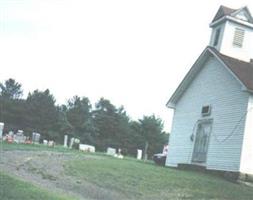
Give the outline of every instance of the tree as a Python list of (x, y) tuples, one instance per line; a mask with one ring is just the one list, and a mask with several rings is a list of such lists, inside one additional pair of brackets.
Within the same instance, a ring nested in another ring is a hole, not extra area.
[(17, 83), (15, 80), (10, 78), (3, 83), (0, 83), (0, 121), (5, 122), (5, 131), (7, 131), (11, 130), (15, 131), (19, 129), (23, 129), (26, 127), (25, 124), (25, 120), (24, 116), (26, 107), (25, 102), (23, 99), (19, 99), (22, 95), (22, 93), (21, 84)]
[(119, 145), (119, 146), (125, 154), (131, 152), (131, 149), (130, 149), (133, 142), (132, 138), (132, 134), (130, 123), (130, 119), (125, 110), (123, 106), (122, 106), (116, 110), (116, 123), (115, 130), (116, 132), (115, 139)]
[(73, 127), (70, 123), (67, 118), (67, 109), (68, 109), (66, 105), (62, 105), (58, 107), (58, 118), (57, 129), (62, 133), (65, 135), (71, 133), (73, 131)]
[(55, 105), (55, 99), (48, 89), (44, 91), (40, 91), (36, 90), (32, 93), (29, 93), (26, 101), (27, 103), (27, 112), (28, 118), (27, 116), (28, 126), (29, 126), (31, 131), (35, 131), (40, 133), (44, 136), (43, 137), (47, 139), (60, 140), (60, 135), (58, 131), (57, 133), (57, 126), (59, 114), (57, 107)]
[(77, 137), (83, 142), (91, 144), (94, 144), (94, 128), (92, 120), (92, 115), (91, 111), (92, 107), (88, 98), (84, 97), (81, 98), (77, 96), (74, 96), (73, 98), (68, 101), (66, 112), (66, 122), (70, 125), (71, 129), (71, 135)]
[(96, 148), (99, 150), (104, 150), (109, 146), (113, 147), (117, 147), (118, 145), (115, 140), (116, 130), (115, 131), (116, 121), (116, 107), (110, 103), (110, 101), (103, 98), (101, 98), (95, 105), (95, 109), (93, 112), (93, 118), (96, 130)]
[(21, 90), (22, 85), (17, 82), (13, 79), (11, 79), (11, 78), (7, 80), (3, 83), (5, 84), (1, 83), (0, 82), (1, 95), (2, 97), (12, 99), (17, 99), (21, 97), (23, 93), (22, 88)]
[[(144, 116), (143, 119), (139, 120), (140, 126), (141, 135), (142, 135), (145, 144), (144, 147), (144, 160), (147, 160), (148, 156), (148, 152), (150, 154), (154, 152), (150, 151), (151, 147), (159, 141), (162, 141), (163, 135), (163, 131), (162, 133), (163, 127), (163, 123), (161, 119), (160, 118), (156, 118), (153, 114), (152, 116)], [(163, 145), (162, 143), (161, 147)]]

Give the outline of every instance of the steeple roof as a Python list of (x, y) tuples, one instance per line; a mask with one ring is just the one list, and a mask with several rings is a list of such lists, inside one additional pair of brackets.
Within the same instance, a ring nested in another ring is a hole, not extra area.
[[(220, 7), (217, 12), (211, 23), (211, 25), (216, 24), (214, 23), (220, 20), (220, 19), (224, 19), (224, 18), (228, 19), (229, 18), (230, 20), (234, 18), (235, 19), (242, 19), (243, 21), (247, 21), (249, 23), (253, 24), (253, 18), (247, 6), (238, 9), (234, 9), (224, 6), (220, 6)], [(239, 15), (243, 15), (243, 18), (239, 17)]]
[(222, 5), (221, 5), (213, 20), (212, 19), (212, 23), (220, 19), (225, 16), (230, 15), (235, 12), (239, 10), (240, 9), (234, 9), (226, 7)]

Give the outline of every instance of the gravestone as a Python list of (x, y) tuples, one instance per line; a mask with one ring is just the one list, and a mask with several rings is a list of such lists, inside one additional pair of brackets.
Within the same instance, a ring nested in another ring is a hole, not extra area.
[(13, 131), (9, 131), (8, 135), (11, 137), (13, 137), (14, 133)]
[(0, 122), (0, 139), (2, 139), (3, 135), (4, 123)]
[(35, 144), (39, 144), (40, 138), (41, 135), (39, 133), (33, 132), (32, 135), (32, 143)]
[(68, 135), (65, 135), (64, 138), (64, 147), (68, 147), (68, 144), (67, 146), (68, 142)]
[(95, 152), (95, 147), (91, 145), (84, 144), (80, 144), (79, 146), (79, 150), (86, 152)]
[(75, 138), (71, 138), (70, 141), (70, 143), (69, 148), (72, 149), (74, 142)]
[(137, 150), (137, 159), (140, 160), (142, 159), (142, 150), (138, 149)]
[(48, 146), (50, 147), (54, 147), (54, 143), (55, 145), (54, 141), (50, 140), (52, 141), (48, 141)]
[(108, 147), (107, 150), (107, 155), (109, 155), (114, 156), (116, 153), (116, 149), (114, 148)]
[(47, 140), (43, 140), (43, 144), (46, 145), (48, 145), (48, 141)]
[(19, 144), (20, 143), (25, 143), (26, 138), (23, 133), (23, 130), (17, 130), (19, 131), (15, 134), (14, 135), (14, 139), (13, 137), (14, 142)]

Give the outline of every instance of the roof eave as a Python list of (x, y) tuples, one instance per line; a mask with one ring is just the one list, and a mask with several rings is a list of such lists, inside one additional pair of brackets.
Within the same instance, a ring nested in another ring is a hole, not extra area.
[[(191, 68), (186, 75), (169, 100), (166, 105), (169, 108), (175, 109), (178, 101), (184, 92), (187, 88), (189, 84), (188, 83), (192, 81), (194, 79), (195, 73), (198, 73), (199, 67), (199, 65), (200, 67), (202, 62), (205, 62), (204, 58), (207, 56), (214, 56), (231, 74), (241, 85), (242, 86), (242, 90), (253, 94), (253, 90), (247, 87), (237, 76), (227, 65), (227, 64), (223, 59), (223, 58), (218, 55), (212, 48), (208, 47), (202, 52), (202, 53), (197, 60), (192, 66)], [(209, 54), (206, 53), (209, 52)]]
[(208, 50), (209, 52), (209, 48), (207, 47), (201, 54), (192, 66), (181, 82), (180, 84), (172, 95), (170, 99), (169, 100), (166, 105), (168, 108), (172, 108), (175, 109), (176, 105), (176, 104), (178, 100), (181, 96), (181, 95), (185, 90), (188, 87), (184, 85), (190, 85), (185, 83), (191, 81), (191, 74), (193, 73), (197, 73), (198, 69), (195, 69), (203, 59), (203, 58)]
[(242, 11), (245, 10), (247, 12), (249, 19), (250, 23), (252, 23), (253, 22), (253, 18), (247, 6), (245, 6), (241, 8), (231, 14), (231, 16), (235, 16), (236, 15)]
[(249, 92), (249, 93), (253, 94), (253, 90), (251, 89), (247, 89), (247, 87), (245, 91)]
[(215, 21), (210, 23), (209, 26), (211, 28), (216, 25), (218, 25), (218, 24), (223, 22), (226, 18), (226, 16), (223, 17)]
[(209, 24), (210, 29), (211, 28), (221, 23), (226, 20), (234, 22), (238, 24), (242, 24), (248, 27), (253, 28), (253, 24), (252, 23), (237, 19), (233, 17), (229, 16), (225, 16), (221, 18), (220, 19)]
[(167, 108), (174, 109), (176, 108), (176, 105), (169, 100), (166, 105)]

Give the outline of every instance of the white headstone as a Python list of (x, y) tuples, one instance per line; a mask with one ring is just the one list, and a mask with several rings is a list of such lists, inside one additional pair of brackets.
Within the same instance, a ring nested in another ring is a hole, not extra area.
[(75, 144), (79, 144), (80, 143), (80, 139), (76, 138), (74, 138), (74, 142)]
[(9, 131), (8, 135), (12, 137), (14, 134), (14, 132), (13, 131)]
[(32, 135), (32, 142), (35, 144), (39, 144), (40, 138), (40, 134), (35, 132), (33, 132)]
[(142, 150), (139, 150), (138, 148), (137, 153), (137, 159), (140, 160), (142, 159)]
[(64, 147), (68, 147), (68, 144), (67, 146), (68, 142), (68, 135), (65, 135), (64, 138)]
[(22, 130), (17, 130), (19, 131), (15, 134), (14, 135), (13, 139), (15, 143), (19, 143), (17, 144), (21, 143), (25, 143), (25, 141), (26, 137), (24, 135)]
[(108, 147), (107, 150), (107, 155), (109, 155), (114, 156), (116, 153), (116, 149), (114, 148)]
[(69, 148), (73, 149), (72, 148), (74, 143), (75, 138), (71, 138), (70, 140), (70, 144)]
[(0, 122), (0, 139), (2, 139), (4, 126), (4, 123)]
[(79, 150), (87, 152), (95, 152), (95, 147), (91, 145), (84, 144), (80, 144), (79, 146)]
[(54, 147), (54, 141), (49, 141), (48, 144), (49, 147)]
[(47, 140), (43, 140), (43, 144), (46, 145), (48, 145), (48, 141)]

